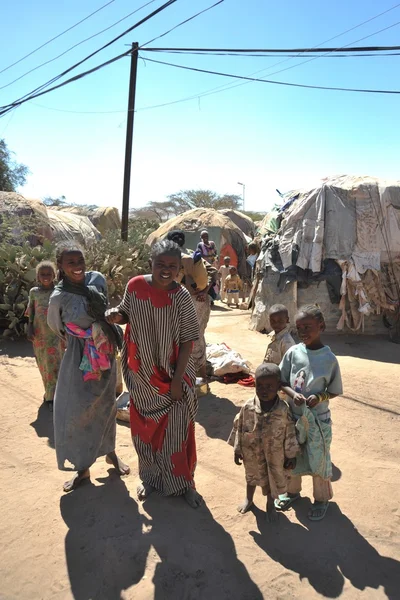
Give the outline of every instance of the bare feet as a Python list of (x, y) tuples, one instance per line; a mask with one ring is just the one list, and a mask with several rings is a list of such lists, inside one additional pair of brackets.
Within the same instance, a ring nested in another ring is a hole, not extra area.
[(266, 522), (269, 523), (274, 523), (278, 521), (278, 514), (276, 510), (273, 498), (269, 495), (267, 501)]
[(116, 454), (115, 452), (112, 452), (107, 455), (106, 456), (106, 462), (113, 465), (117, 472), (120, 476), (128, 475), (130, 472), (130, 467), (122, 462)]
[(68, 481), (64, 483), (63, 488), (64, 492), (69, 492), (77, 488), (82, 481), (86, 479), (90, 479), (90, 471), (91, 470), (87, 469), (86, 470), (78, 471), (71, 480)]
[(143, 501), (148, 498), (149, 495), (155, 491), (155, 488), (150, 485), (146, 483), (142, 482), (137, 488), (137, 492), (139, 501)]
[(186, 501), (191, 507), (196, 509), (197, 508), (203, 503), (203, 499), (201, 495), (194, 489), (190, 488), (185, 492), (184, 497)]
[(244, 514), (249, 511), (249, 510), (253, 505), (253, 501), (247, 498), (246, 498), (243, 503), (238, 506), (237, 509), (239, 513)]

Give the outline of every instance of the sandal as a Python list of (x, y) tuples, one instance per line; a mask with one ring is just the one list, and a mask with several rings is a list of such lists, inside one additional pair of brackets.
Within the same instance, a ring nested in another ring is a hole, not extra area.
[[(312, 507), (309, 512), (308, 515), (309, 520), (314, 521), (318, 521), (322, 520), (325, 516), (329, 505), (329, 502), (319, 502), (315, 501), (312, 506)], [(320, 513), (321, 514), (316, 514), (316, 513)]]
[(274, 504), (276, 509), (280, 511), (286, 511), (294, 502), (300, 498), (300, 494), (299, 493), (293, 496), (283, 495), (282, 495), (277, 499), (275, 499)]

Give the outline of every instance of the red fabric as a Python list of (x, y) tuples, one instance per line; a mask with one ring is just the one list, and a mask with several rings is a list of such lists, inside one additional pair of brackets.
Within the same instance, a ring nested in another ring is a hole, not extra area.
[(255, 387), (255, 381), (252, 376), (242, 372), (237, 373), (233, 373), (227, 374), (223, 377), (223, 382), (226, 384), (237, 383), (244, 386), (249, 387)]
[(125, 331), (125, 341), (127, 345), (127, 362), (129, 369), (133, 371), (134, 373), (138, 373), (140, 369), (141, 362), (138, 356), (138, 346), (131, 340), (130, 335), (130, 325), (128, 324)]
[(147, 444), (150, 443), (152, 447), (153, 452), (161, 451), (164, 440), (166, 430), (168, 423), (168, 414), (164, 415), (159, 422), (149, 418), (143, 417), (137, 410), (131, 397), (130, 402), (130, 423), (132, 436), (138, 436), (142, 442)]
[(188, 481), (192, 482), (197, 459), (196, 450), (194, 428), (193, 424), (191, 422), (188, 427), (187, 440), (182, 442), (182, 450), (171, 455), (171, 459), (173, 470), (172, 469), (173, 475), (177, 477), (182, 476)]
[(153, 374), (150, 378), (150, 383), (153, 387), (157, 389), (160, 395), (165, 395), (170, 393), (171, 385), (171, 379), (166, 371), (161, 368), (157, 366), (153, 366)]
[(164, 290), (156, 289), (145, 280), (144, 276), (136, 276), (128, 282), (128, 289), (129, 293), (135, 292), (137, 299), (145, 301), (150, 300), (152, 305), (156, 308), (161, 308), (172, 305), (172, 299), (171, 295), (177, 291), (179, 286), (172, 290)]
[(238, 265), (238, 258), (236, 253), (232, 246), (229, 244), (225, 244), (220, 250), (219, 262), (221, 266), (223, 264), (223, 260), (225, 256), (229, 256), (231, 260), (229, 265), (237, 267)]

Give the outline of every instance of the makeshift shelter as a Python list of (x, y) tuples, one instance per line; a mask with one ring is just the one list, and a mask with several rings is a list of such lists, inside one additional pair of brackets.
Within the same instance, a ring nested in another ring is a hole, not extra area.
[(255, 235), (256, 227), (254, 221), (249, 217), (243, 213), (239, 211), (231, 209), (221, 209), (219, 212), (231, 219), (241, 230), (245, 235), (252, 239)]
[(49, 209), (47, 212), (49, 223), (52, 233), (52, 240), (56, 243), (73, 240), (86, 247), (94, 243), (101, 238), (101, 234), (87, 217), (63, 211), (54, 211)]
[(121, 221), (118, 209), (115, 207), (101, 207), (79, 206), (59, 206), (55, 207), (51, 207), (51, 210), (55, 210), (61, 212), (65, 212), (86, 217), (90, 220), (99, 232), (103, 235), (110, 230), (119, 230), (121, 227)]
[(184, 231), (186, 239), (186, 247), (192, 250), (196, 248), (200, 240), (200, 234), (202, 230), (207, 229), (210, 239), (215, 242), (219, 256), (230, 255), (232, 259), (232, 264), (238, 267), (239, 274), (244, 277), (246, 274), (246, 246), (250, 240), (232, 220), (218, 211), (211, 209), (196, 208), (186, 212), (165, 222), (147, 238), (146, 244), (151, 246), (156, 242), (165, 237), (172, 230), (179, 229)]
[(41, 200), (28, 199), (19, 194), (11, 192), (0, 192), (0, 242), (7, 236), (7, 240), (19, 245), (27, 241), (33, 246), (40, 245), (46, 240), (57, 243), (62, 241), (75, 240), (81, 244), (87, 246), (101, 239), (101, 234), (87, 217), (65, 211), (60, 211), (46, 207)]
[(46, 207), (40, 200), (36, 200), (28, 199), (17, 193), (0, 191), (0, 242), (4, 241), (7, 232), (8, 241), (12, 241), (16, 244), (21, 244), (28, 240), (32, 246), (42, 243), (44, 239), (51, 239), (51, 230), (49, 226)]
[(303, 304), (318, 303), (325, 313), (328, 331), (349, 329), (354, 332), (382, 333), (389, 324), (393, 337), (400, 334), (395, 332), (399, 325), (400, 275), (400, 182), (388, 182), (369, 177), (340, 176), (323, 181), (320, 186), (310, 191), (298, 193), (294, 199), (276, 210), (280, 224), (276, 233), (270, 228), (263, 239), (261, 253), (257, 262), (258, 280), (251, 327), (258, 330), (269, 329), (267, 313), (270, 304), (282, 303), (288, 306), (292, 322), (297, 309)]

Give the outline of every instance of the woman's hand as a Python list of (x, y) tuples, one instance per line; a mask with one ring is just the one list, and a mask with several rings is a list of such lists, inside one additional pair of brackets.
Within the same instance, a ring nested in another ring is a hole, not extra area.
[(304, 395), (296, 392), (292, 397), (293, 400), (296, 405), (299, 406), (305, 403), (307, 400)]
[(171, 382), (171, 397), (173, 401), (178, 401), (182, 400), (183, 393), (182, 384), (182, 380), (175, 377), (174, 377)]
[(118, 308), (111, 308), (113, 309), (109, 309), (105, 312), (105, 316), (106, 320), (109, 324), (124, 324), (125, 320), (123, 316), (119, 311)]

